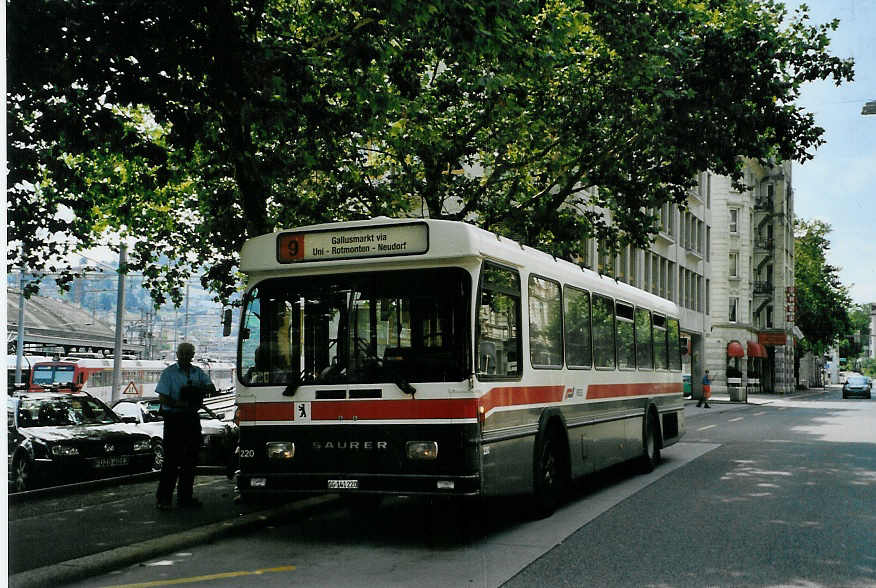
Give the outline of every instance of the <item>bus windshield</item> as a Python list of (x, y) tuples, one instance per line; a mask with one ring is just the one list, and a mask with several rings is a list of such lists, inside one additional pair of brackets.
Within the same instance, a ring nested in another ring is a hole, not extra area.
[(458, 267), (336, 275), (274, 278), (259, 283), (247, 294), (239, 349), (241, 381), (248, 385), (355, 384), (362, 383), (397, 382), (461, 381), (471, 374), (469, 315), (471, 281), (468, 273)]

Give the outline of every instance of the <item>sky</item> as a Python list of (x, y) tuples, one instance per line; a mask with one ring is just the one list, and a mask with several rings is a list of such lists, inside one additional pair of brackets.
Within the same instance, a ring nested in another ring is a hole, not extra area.
[[(840, 268), (839, 275), (843, 284), (849, 288), (852, 300), (859, 304), (876, 302), (876, 115), (862, 116), (861, 112), (865, 102), (876, 101), (876, 0), (808, 0), (811, 22), (821, 24), (836, 18), (840, 19), (840, 26), (831, 36), (830, 53), (839, 57), (852, 57), (855, 61), (855, 80), (839, 87), (830, 82), (812, 83), (803, 88), (798, 104), (814, 114), (817, 124), (825, 129), (826, 143), (816, 150), (814, 159), (793, 166), (792, 179), (796, 217), (808, 220), (819, 219), (828, 222), (833, 230), (829, 237), (832, 245), (827, 257), (828, 263)], [(789, 9), (801, 3), (789, 1)]]

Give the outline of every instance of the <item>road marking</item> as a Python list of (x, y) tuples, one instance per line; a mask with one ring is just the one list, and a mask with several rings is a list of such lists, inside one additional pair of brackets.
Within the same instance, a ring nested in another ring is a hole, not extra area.
[(754, 413), (753, 416), (760, 416), (766, 414), (766, 411), (759, 411), (761, 412)]
[(728, 423), (729, 422), (733, 422), (740, 421), (744, 419), (744, 417), (736, 417), (738, 418), (729, 419)]
[(220, 579), (232, 578), (269, 573), (293, 571), (297, 568), (294, 566), (282, 566), (280, 567), (263, 569), (252, 571), (245, 571), (227, 572), (207, 575), (185, 578), (161, 580), (139, 583), (119, 585), (110, 588), (147, 588), (192, 583), (205, 582)]
[(710, 429), (715, 427), (718, 426), (713, 424), (711, 425), (705, 426), (701, 428), (698, 429), (698, 431), (702, 431)]

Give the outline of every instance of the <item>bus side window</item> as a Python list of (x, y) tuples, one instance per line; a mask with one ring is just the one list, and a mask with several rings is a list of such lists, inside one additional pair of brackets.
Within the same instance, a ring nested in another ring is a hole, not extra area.
[(655, 368), (660, 369), (668, 369), (668, 353), (666, 323), (666, 318), (655, 314), (653, 317), (654, 350)]
[(592, 323), (594, 351), (594, 361), (597, 368), (616, 368), (615, 350), (614, 303), (612, 299), (599, 295), (594, 294), (592, 298)]
[(588, 292), (567, 285), (565, 289), (564, 304), (564, 317), (566, 348), (566, 363), (569, 368), (588, 368), (592, 367), (591, 319), (590, 298)]
[(537, 276), (531, 275), (529, 279), (528, 298), (529, 322), (530, 326), (529, 337), (531, 362), (534, 367), (547, 368), (560, 368), (563, 364), (563, 325), (561, 288), (558, 282)]
[(668, 319), (667, 324), (667, 334), (669, 349), (669, 367), (673, 370), (681, 370), (681, 344), (679, 324), (678, 319)]
[(521, 305), (520, 282), (518, 273), (514, 270), (497, 266), (490, 263), (485, 263), (482, 271), (478, 313), (477, 338), (478, 361), (477, 359), (478, 376), (491, 377), (518, 377), (521, 372), (520, 351), (521, 347), (520, 332)]
[(653, 365), (653, 344), (651, 318), (651, 313), (646, 309), (637, 307), (635, 317), (635, 330), (637, 357), (637, 362), (639, 369), (652, 369)]

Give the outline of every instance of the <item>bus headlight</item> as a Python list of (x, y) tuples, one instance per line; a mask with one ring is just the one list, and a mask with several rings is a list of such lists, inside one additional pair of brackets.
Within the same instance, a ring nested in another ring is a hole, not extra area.
[(282, 460), (294, 458), (295, 452), (295, 446), (294, 442), (270, 442), (266, 443), (266, 448), (267, 458), (270, 460)]
[(415, 460), (433, 460), (437, 459), (438, 451), (438, 444), (434, 441), (409, 441), (406, 445), (406, 454), (408, 459)]

